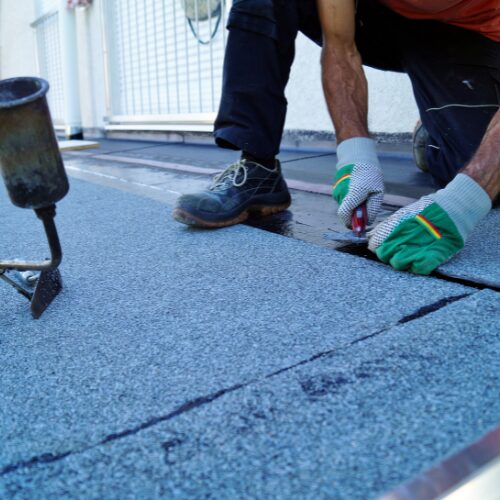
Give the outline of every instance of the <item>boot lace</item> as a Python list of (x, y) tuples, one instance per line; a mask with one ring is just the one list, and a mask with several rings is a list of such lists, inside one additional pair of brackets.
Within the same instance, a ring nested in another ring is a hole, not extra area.
[[(229, 166), (225, 170), (214, 177), (212, 183), (208, 189), (212, 191), (217, 191), (227, 189), (231, 184), (235, 187), (240, 187), (244, 185), (247, 180), (248, 174), (248, 168), (244, 160), (239, 160), (238, 162)], [(239, 176), (242, 178), (238, 180)]]

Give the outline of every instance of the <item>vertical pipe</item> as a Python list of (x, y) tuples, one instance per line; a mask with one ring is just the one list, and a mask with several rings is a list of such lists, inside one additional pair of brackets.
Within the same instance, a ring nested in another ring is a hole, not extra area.
[[(203, 112), (202, 88), (202, 83), (201, 78), (202, 80), (201, 63), (201, 44), (197, 42), (197, 55), (198, 77), (198, 84), (199, 106), (199, 112)], [(198, 0), (196, 0), (195, 6), (196, 18), (196, 29), (197, 33), (200, 33), (200, 26), (198, 6)]]
[[(148, 24), (148, 4), (147, 0), (143, 2), (144, 19), (143, 34), (144, 32), (145, 50), (146, 50), (144, 59), (146, 64), (146, 76), (147, 80), (146, 82), (148, 94), (148, 105), (149, 113), (152, 114), (152, 94), (151, 90), (152, 82), (150, 68), (150, 54), (151, 54), (149, 38), (150, 32)], [(154, 9), (154, 3), (153, 6)]]
[(168, 64), (169, 66), (168, 56), (169, 50), (168, 52), (167, 33), (166, 19), (165, 6), (165, 1), (167, 0), (162, 0), (162, 17), (163, 33), (163, 37), (165, 53), (165, 80), (166, 90), (167, 106), (166, 113), (170, 113), (170, 102), (169, 81), (169, 71)]
[[(225, 52), (226, 40), (226, 2), (223, 0), (222, 1), (221, 7), (222, 11), (221, 28), (222, 32), (222, 37), (223, 53)], [(232, 2), (230, 1), (232, 0), (227, 0), (228, 3)]]
[(141, 115), (145, 113), (144, 96), (144, 91), (142, 81), (141, 61), (142, 59), (140, 49), (140, 38), (139, 34), (140, 32), (139, 19), (138, 2), (134, 1), (135, 11), (135, 27), (136, 45), (137, 49), (136, 53), (137, 57), (136, 63), (138, 68), (138, 81), (139, 85), (140, 105), (140, 113)]
[(125, 55), (126, 51), (125, 40), (126, 38), (123, 26), (123, 12), (117, 12), (116, 5), (116, 0), (100, 0), (101, 8), (101, 24), (103, 32), (102, 37), (105, 50), (105, 75), (107, 114), (108, 121), (115, 114), (129, 114), (129, 108), (128, 87), (127, 82), (123, 77), (126, 70), (126, 62)]
[[(214, 71), (213, 48), (213, 39), (209, 41), (210, 61), (210, 81), (211, 95), (212, 111), (215, 111), (215, 106), (214, 83)], [(208, 18), (209, 28), (209, 33), (212, 34), (212, 23), (211, 8), (211, 4), (210, 0), (206, 0), (207, 4), (207, 10), (209, 14), (209, 20)]]
[[(130, 0), (126, 0), (127, 2), (127, 12), (126, 19), (127, 17), (128, 36), (128, 40), (129, 48), (128, 52), (129, 66), (129, 72), (128, 74), (124, 72), (124, 78), (130, 78), (130, 86), (132, 98), (132, 114), (135, 114), (137, 108), (136, 103), (136, 92), (134, 79), (134, 69), (133, 52), (132, 27), (131, 18), (132, 20), (130, 5)], [(115, 4), (115, 9), (118, 9), (117, 4)]]
[(156, 89), (156, 100), (157, 98), (156, 107), (156, 114), (161, 114), (161, 103), (160, 86), (159, 67), (158, 44), (157, 21), (157, 2), (153, 2), (153, 21), (154, 53), (155, 57)]
[[(121, 110), (120, 114), (130, 115), (129, 83), (126, 77), (127, 73), (127, 61), (125, 56), (126, 52), (130, 53), (130, 42), (126, 36), (124, 18), (124, 11), (116, 8), (115, 2), (113, 5), (113, 15), (110, 19), (119, 24), (119, 30), (113, 30), (115, 42), (117, 47), (115, 51), (120, 53), (120, 66), (119, 71), (115, 71), (115, 78), (117, 81), (115, 87), (120, 96)], [(115, 65), (117, 61), (115, 58)]]
[[(187, 92), (188, 108), (188, 112), (191, 113), (191, 105), (190, 72), (189, 55), (188, 32), (188, 25), (186, 21), (184, 24), (184, 40), (185, 50), (186, 56), (185, 54), (186, 74)], [(183, 0), (185, 5), (185, 0)]]
[(67, 4), (66, 0), (59, 0), (59, 27), (62, 69), (62, 80), (64, 96), (64, 107), (63, 118), (66, 138), (70, 139), (77, 138), (82, 138), (82, 127), (80, 107), (78, 65), (78, 57), (76, 35), (76, 26), (74, 12), (67, 9)]
[(180, 106), (179, 83), (179, 70), (178, 51), (177, 28), (177, 19), (176, 2), (173, 2), (173, 8), (174, 30), (174, 49), (175, 63), (176, 83), (177, 105), (177, 113), (180, 113)]

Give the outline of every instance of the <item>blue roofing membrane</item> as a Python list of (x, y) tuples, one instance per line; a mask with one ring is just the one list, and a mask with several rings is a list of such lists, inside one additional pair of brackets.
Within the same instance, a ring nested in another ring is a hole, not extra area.
[[(193, 230), (174, 223), (166, 205), (128, 193), (73, 180), (70, 194), (59, 206), (57, 220), (64, 252), (62, 271), (65, 289), (38, 322), (31, 319), (27, 301), (0, 282), (0, 367), (0, 496), (83, 496), (87, 498), (167, 495), (182, 497), (206, 494), (228, 498), (236, 494), (278, 498), (371, 496), (383, 492), (488, 431), (498, 420), (499, 295), (439, 280), (395, 272), (386, 266), (244, 226), (215, 231)], [(12, 207), (3, 193), (0, 197), (0, 258), (33, 258), (47, 254), (41, 225), (32, 212)]]
[(467, 279), (483, 281), (489, 283), (493, 283), (500, 288), (500, 248), (499, 239), (500, 217), (500, 209), (497, 208), (491, 211), (478, 225), (468, 239), (465, 246), (461, 252), (448, 262), (438, 269), (445, 274), (456, 276)]

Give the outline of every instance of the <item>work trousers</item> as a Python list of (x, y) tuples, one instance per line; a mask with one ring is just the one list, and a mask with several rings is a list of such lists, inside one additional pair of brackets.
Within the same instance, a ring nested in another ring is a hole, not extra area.
[[(432, 174), (438, 185), (446, 185), (470, 159), (478, 147), (489, 123), (500, 106), (500, 44), (472, 31), (435, 21), (409, 20), (384, 7), (376, 0), (358, 0), (356, 7), (356, 44), (364, 64), (378, 69), (407, 73), (410, 79), (422, 122), (429, 133), (431, 147), (427, 148), (427, 159)], [(229, 35), (224, 62), (222, 95), (214, 133), (216, 142), (219, 146), (248, 152), (259, 158), (269, 158), (278, 154), (286, 115), (287, 103), (284, 93), (294, 56), (295, 39), (299, 30), (320, 46), (323, 41), (315, 0), (234, 0), (228, 20)]]

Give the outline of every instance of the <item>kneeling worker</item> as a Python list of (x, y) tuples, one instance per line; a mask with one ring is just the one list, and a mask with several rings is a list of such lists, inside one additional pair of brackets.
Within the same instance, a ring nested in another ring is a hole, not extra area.
[(241, 159), (218, 175), (204, 192), (180, 196), (173, 216), (180, 222), (201, 227), (223, 227), (244, 221), (250, 212), (272, 214), (288, 208), (291, 199), (277, 159), (286, 113), (285, 89), (293, 59), (295, 38), (299, 30), (323, 47), (321, 61), (324, 93), (336, 132), (338, 157), (333, 195), (339, 204), (338, 216), (349, 227), (353, 210), (363, 202), (367, 203), (369, 223), (374, 222), (383, 200), (384, 184), (374, 141), (369, 136), (367, 122), (368, 107), (367, 84), (362, 64), (381, 69), (407, 73), (411, 81), (426, 140), (422, 160), (441, 189), (400, 210), (378, 225), (369, 234), (369, 247), (383, 261), (398, 269), (426, 275), (460, 250), (476, 225), (489, 211), (500, 190), (500, 7), (498, 0), (304, 0), (235, 0), (229, 18), (228, 27), (230, 31), (225, 57), (222, 98), (215, 126), (215, 140), (219, 146), (242, 151)]

